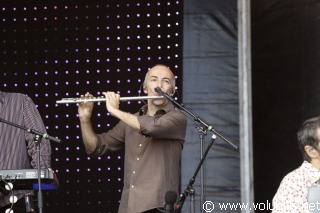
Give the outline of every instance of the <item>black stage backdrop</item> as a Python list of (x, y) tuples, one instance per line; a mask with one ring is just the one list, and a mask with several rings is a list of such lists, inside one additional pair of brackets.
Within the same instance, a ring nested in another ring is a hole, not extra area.
[[(101, 96), (102, 91), (116, 91), (124, 97), (132, 97), (142, 95), (141, 87), (145, 74), (149, 68), (158, 63), (165, 64), (171, 67), (177, 76), (177, 89), (181, 91), (182, 67), (182, 36), (183, 2), (179, 0), (155, 1), (88, 1), (26, 1), (0, 1), (0, 19), (1, 23), (0, 40), (0, 89), (4, 91), (25, 93), (30, 96), (37, 105), (46, 126), (48, 134), (59, 138), (63, 141), (60, 145), (52, 143), (52, 166), (59, 178), (60, 186), (58, 190), (44, 191), (44, 212), (75, 212), (82, 213), (117, 212), (122, 187), (123, 167), (123, 152), (111, 153), (95, 160), (86, 155), (81, 140), (76, 104), (58, 105), (56, 101), (66, 97), (73, 98), (78, 97), (82, 94), (89, 92), (96, 96)], [(118, 121), (106, 113), (105, 103), (96, 103), (94, 115), (95, 128), (97, 132), (107, 131)], [(121, 103), (121, 108), (126, 111), (136, 112), (143, 103), (138, 101)], [(182, 98), (181, 92), (178, 100)]]
[[(260, 1), (254, 0), (252, 4), (252, 60), (253, 104), (253, 123), (255, 196), (256, 202), (270, 203), (284, 175), (301, 165), (302, 159), (297, 143), (296, 132), (303, 121), (310, 117), (319, 116), (319, 93), (319, 56), (320, 34), (319, 16), (320, 2), (308, 0), (303, 1), (295, 0), (280, 0)], [(269, 208), (256, 212), (270, 212)]]
[[(183, 50), (184, 56), (183, 65), (184, 69), (183, 73), (183, 100), (186, 107), (213, 127), (224, 136), (239, 147), (239, 133), (238, 70), (237, 15), (237, 0), (189, 0), (184, 2), (184, 46)], [(208, 209), (214, 205), (214, 212), (218, 213), (227, 212), (239, 212), (236, 206), (241, 201), (240, 192), (240, 158), (239, 151), (234, 149), (218, 136), (215, 142), (209, 151), (204, 166), (203, 174), (204, 178), (203, 182), (204, 188), (202, 193), (201, 182), (201, 170), (198, 174), (194, 185), (195, 193), (195, 212), (204, 212), (201, 197), (203, 192), (204, 202), (208, 201)], [(201, 131), (198, 131), (199, 124), (190, 119), (188, 124), (187, 139), (182, 156), (182, 190), (186, 189), (190, 179), (192, 178), (200, 161), (200, 155), (201, 146), (200, 137), (203, 137), (205, 150), (208, 146), (213, 133), (208, 131), (206, 135), (201, 135)], [(192, 212), (190, 206), (189, 198), (184, 206), (183, 213)], [(234, 205), (232, 210), (230, 205)]]

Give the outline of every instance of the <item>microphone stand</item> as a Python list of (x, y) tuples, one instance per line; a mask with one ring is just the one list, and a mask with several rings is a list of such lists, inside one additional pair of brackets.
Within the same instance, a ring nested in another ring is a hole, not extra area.
[(42, 133), (32, 129), (28, 128), (26, 128), (17, 124), (10, 122), (0, 118), (0, 122), (6, 123), (7, 124), (24, 130), (28, 132), (29, 133), (34, 134), (33, 142), (35, 143), (36, 147), (37, 158), (37, 162), (38, 184), (38, 203), (39, 213), (42, 213), (43, 207), (43, 199), (41, 185), (41, 177), (40, 158), (40, 146), (41, 140), (42, 138), (59, 143), (61, 142), (61, 140), (57, 138), (50, 136), (46, 133)]
[[(185, 200), (188, 195), (191, 195), (191, 213), (195, 213), (194, 199), (195, 189), (194, 191), (193, 185), (195, 181), (196, 176), (201, 168), (201, 174), (202, 178), (201, 183), (201, 191), (202, 193), (201, 198), (201, 202), (203, 202), (204, 196), (203, 197), (204, 191), (203, 187), (204, 177), (203, 179), (204, 171), (202, 165), (203, 164), (208, 153), (215, 140), (217, 135), (235, 149), (238, 150), (238, 147), (229, 140), (223, 136), (218, 132), (210, 125), (209, 125), (199, 117), (195, 115), (173, 99), (171, 96), (166, 93), (162, 91), (160, 87), (156, 87), (155, 90), (157, 93), (161, 95), (167, 99), (176, 107), (181, 110), (182, 110), (187, 113), (194, 118), (195, 121), (199, 123), (205, 127), (197, 127), (199, 133), (201, 144), (201, 159), (195, 172), (193, 176), (190, 180), (188, 185), (185, 191), (180, 196), (180, 200), (179, 200), (177, 205), (176, 206), (176, 211), (174, 212), (179, 212), (182, 208)], [(213, 132), (212, 139), (204, 154), (202, 154), (203, 150), (203, 134), (206, 135), (206, 130), (211, 131)]]
[(180, 194), (180, 196), (179, 200), (176, 205), (174, 212), (176, 213), (180, 213), (185, 201), (186, 197), (191, 194), (190, 201), (191, 199), (190, 210), (191, 213), (195, 213), (194, 197), (195, 191), (193, 185), (195, 181), (195, 179), (199, 171), (202, 166), (203, 162), (204, 162), (206, 157), (216, 138), (216, 136), (214, 133), (212, 136), (212, 139), (198, 165), (194, 174), (190, 180), (188, 185), (182, 194)]
[[(201, 190), (200, 199), (200, 203), (204, 203), (205, 197), (205, 190), (206, 182), (205, 184), (206, 178), (206, 172), (205, 174), (206, 163), (204, 159), (203, 164), (201, 167), (200, 174)], [(200, 160), (203, 155), (204, 157), (204, 138), (203, 140), (205, 134), (207, 134), (206, 129), (205, 129), (202, 127), (196, 127), (198, 130), (198, 132), (200, 140)], [(202, 213), (201, 207), (200, 210)]]

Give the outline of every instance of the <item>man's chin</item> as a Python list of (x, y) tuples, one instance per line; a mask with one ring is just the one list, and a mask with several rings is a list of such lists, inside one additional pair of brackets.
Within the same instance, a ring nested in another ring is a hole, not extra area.
[(160, 99), (158, 100), (154, 100), (152, 101), (155, 106), (163, 106), (167, 104), (168, 102), (169, 101), (164, 99)]

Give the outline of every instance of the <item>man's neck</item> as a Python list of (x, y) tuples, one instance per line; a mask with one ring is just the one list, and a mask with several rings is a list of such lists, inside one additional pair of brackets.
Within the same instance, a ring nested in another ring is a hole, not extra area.
[(149, 104), (148, 106), (147, 113), (146, 114), (150, 116), (154, 116), (157, 111), (159, 110), (158, 107), (157, 107), (153, 105)]
[(165, 104), (160, 105), (156, 105), (148, 103), (148, 109), (146, 113), (146, 114), (150, 116), (154, 116), (157, 111), (161, 109), (166, 105), (169, 103), (167, 102), (163, 103)]
[(312, 159), (310, 163), (314, 166), (312, 167), (318, 168), (316, 169), (320, 170), (320, 160), (318, 159)]

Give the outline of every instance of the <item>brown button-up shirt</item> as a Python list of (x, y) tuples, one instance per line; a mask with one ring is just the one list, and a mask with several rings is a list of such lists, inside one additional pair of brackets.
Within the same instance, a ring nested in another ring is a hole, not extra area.
[(106, 133), (98, 134), (98, 145), (93, 155), (101, 155), (110, 150), (116, 150), (125, 147), (124, 177), (124, 184), (121, 201), (119, 209), (119, 213), (140, 213), (155, 208), (164, 206), (164, 198), (166, 191), (173, 190), (179, 193), (180, 170), (180, 158), (186, 133), (187, 119), (186, 115), (174, 108), (172, 104), (168, 103), (163, 109), (157, 111), (154, 116), (146, 116), (147, 106), (144, 106), (137, 114), (141, 128), (139, 133), (121, 121), (111, 130)]
[[(33, 141), (33, 134), (29, 133), (22, 129), (0, 122), (0, 169), (28, 169), (37, 167), (37, 160), (36, 147)], [(5, 120), (27, 128), (33, 129), (40, 132), (45, 133), (46, 130), (41, 117), (31, 98), (25, 95), (17, 93), (6, 93), (0, 91), (0, 118)], [(41, 155), (40, 160), (40, 168), (49, 168), (51, 165), (51, 150), (50, 141), (41, 139), (40, 152)], [(0, 191), (0, 207), (10, 204), (9, 199), (11, 194), (6, 196)], [(14, 193), (18, 199), (22, 198), (26, 194), (30, 192), (25, 190), (16, 190)]]

